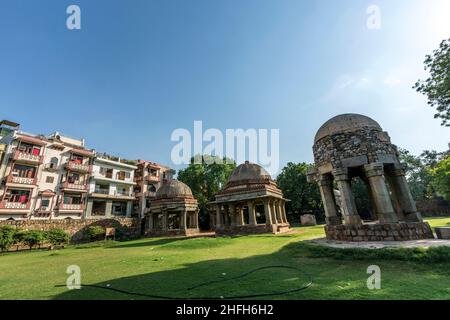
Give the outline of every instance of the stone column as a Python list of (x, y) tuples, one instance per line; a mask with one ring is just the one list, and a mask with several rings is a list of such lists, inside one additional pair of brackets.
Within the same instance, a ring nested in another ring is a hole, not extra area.
[(395, 201), (399, 218), (404, 218), (404, 220), (411, 222), (423, 222), (422, 218), (420, 214), (417, 210), (415, 202), (413, 198), (406, 180), (404, 168), (395, 168), (395, 169), (391, 171), (389, 177), (387, 177), (390, 184), (393, 197)]
[(342, 224), (342, 220), (337, 214), (337, 209), (333, 189), (332, 182), (329, 176), (325, 175), (320, 175), (317, 180), (319, 187), (325, 214), (326, 224), (329, 225), (338, 225)]
[(220, 228), (222, 227), (221, 218), (221, 207), (220, 205), (216, 205), (216, 217), (215, 226), (216, 228)]
[(286, 203), (284, 199), (282, 202), (282, 207), (281, 205), (283, 219), (285, 224), (289, 223), (287, 219), (286, 211), (285, 207)]
[(187, 215), (188, 213), (186, 209), (185, 209), (180, 212), (181, 217), (180, 215), (180, 229), (185, 230), (187, 229)]
[(164, 231), (168, 231), (168, 214), (166, 210), (163, 210), (162, 223), (162, 230)]
[(278, 200), (277, 203), (277, 207), (278, 219), (279, 223), (286, 223), (286, 221), (284, 219), (282, 210), (283, 202), (282, 200)]
[(272, 212), (270, 204), (270, 200), (268, 199), (264, 199), (264, 210), (265, 214), (266, 224), (270, 224), (277, 223), (275, 219), (275, 221), (273, 221), (272, 216)]
[(153, 215), (154, 214), (150, 213), (148, 215), (148, 230), (145, 230), (151, 232), (153, 229)]
[(243, 205), (239, 205), (238, 210), (238, 220), (237, 224), (239, 225), (243, 225), (245, 224), (243, 210)]
[(388, 190), (386, 184), (384, 177), (383, 163), (371, 163), (364, 166), (365, 174), (369, 181), (370, 187), (370, 192), (372, 193), (373, 199), (376, 205), (377, 215), (380, 223), (398, 223), (398, 218), (394, 211)]
[(248, 202), (247, 207), (248, 205), (249, 219), (249, 225), (256, 225), (256, 218), (255, 207), (253, 202)]
[(112, 200), (107, 200), (105, 206), (105, 217), (112, 217)]
[(236, 226), (236, 208), (234, 204), (229, 204), (229, 209), (230, 221), (230, 225), (232, 226)]
[(333, 174), (337, 183), (340, 192), (343, 218), (346, 225), (358, 225), (362, 223), (357, 211), (355, 200), (353, 194), (351, 190), (350, 178), (348, 174), (348, 168), (338, 168), (333, 171)]

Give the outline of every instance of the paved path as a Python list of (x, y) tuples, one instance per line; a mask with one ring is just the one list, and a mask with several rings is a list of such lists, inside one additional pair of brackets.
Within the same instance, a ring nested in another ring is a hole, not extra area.
[(425, 247), (450, 246), (450, 240), (432, 239), (419, 240), (403, 241), (390, 241), (368, 242), (352, 242), (340, 241), (328, 240), (324, 238), (317, 239), (311, 240), (309, 242), (335, 248), (363, 248), (368, 249), (391, 248), (406, 248)]

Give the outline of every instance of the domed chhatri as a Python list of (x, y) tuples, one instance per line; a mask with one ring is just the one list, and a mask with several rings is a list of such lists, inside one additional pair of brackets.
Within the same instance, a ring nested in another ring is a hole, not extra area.
[(223, 189), (215, 195), (215, 201), (208, 203), (213, 212), (211, 219), (212, 224), (218, 234), (242, 234), (272, 232), (274, 233), (283, 232), (289, 230), (289, 224), (287, 221), (285, 211), (285, 203), (287, 200), (283, 198), (282, 192), (265, 169), (258, 165), (247, 161), (243, 164), (239, 165), (232, 173)]
[(193, 197), (191, 189), (185, 184), (177, 180), (166, 180), (156, 193), (155, 199), (151, 203), (149, 212), (146, 214), (147, 218), (146, 235), (191, 235), (199, 232), (198, 221), (198, 212), (199, 212), (197, 200)]
[(180, 181), (176, 180), (168, 180), (163, 183), (163, 184), (158, 190), (155, 195), (156, 199), (171, 198), (179, 198), (177, 197), (186, 198), (193, 198), (193, 195), (191, 189), (187, 185)]
[[(400, 163), (396, 146), (391, 143), (388, 133), (383, 131), (380, 125), (374, 120), (366, 116), (355, 114), (343, 114), (332, 118), (322, 125), (315, 136), (313, 148), (315, 167), (308, 172), (308, 180), (319, 184), (327, 222), (326, 233), (328, 239), (360, 241), (395, 240), (409, 240), (433, 237), (429, 225), (423, 222), (411, 194), (405, 177), (404, 166)], [(371, 219), (377, 223), (364, 224), (359, 215), (351, 187), (351, 182), (354, 177), (359, 177), (365, 183), (370, 194), (372, 213)], [(336, 200), (335, 194), (339, 195), (339, 204)], [(332, 190), (335, 182), (338, 190)]]

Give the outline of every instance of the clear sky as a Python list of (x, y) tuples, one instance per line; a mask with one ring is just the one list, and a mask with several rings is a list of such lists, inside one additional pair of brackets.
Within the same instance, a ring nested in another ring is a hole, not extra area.
[[(342, 0), (338, 1), (262, 0), (42, 0), (0, 0), (0, 117), (21, 123), (23, 131), (48, 134), (54, 131), (76, 137), (85, 137), (88, 147), (124, 157), (147, 159), (171, 165), (170, 153), (174, 143), (169, 139), (173, 130), (179, 128), (193, 129), (193, 120), (202, 120), (204, 128), (273, 128), (280, 129), (280, 165), (289, 162), (312, 161), (311, 147), (315, 133), (322, 123), (335, 115), (348, 112), (365, 114), (377, 120), (390, 135), (394, 143), (417, 154), (426, 149), (444, 150), (449, 142), (450, 128), (440, 127), (440, 121), (433, 119), (433, 109), (427, 106), (425, 98), (411, 88), (417, 79), (424, 76), (423, 57), (439, 46), (441, 39), (450, 38), (450, 0)], [(66, 8), (73, 3), (81, 7), (81, 30), (67, 30), (66, 25)], [(381, 30), (367, 29), (367, 6), (378, 5), (381, 10)]]

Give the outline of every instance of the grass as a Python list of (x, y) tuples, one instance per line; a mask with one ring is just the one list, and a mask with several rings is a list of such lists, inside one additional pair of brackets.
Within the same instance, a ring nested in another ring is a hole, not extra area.
[[(269, 292), (292, 289), (304, 285), (308, 279), (303, 273), (287, 269), (269, 269), (258, 271), (238, 280), (216, 283), (190, 290), (188, 288), (204, 282), (231, 278), (262, 266), (285, 265), (297, 267), (314, 277), (314, 284), (306, 290), (282, 296), (268, 297), (272, 299), (450, 299), (450, 262), (448, 249), (385, 251), (350, 251), (317, 247), (302, 241), (323, 236), (323, 226), (295, 228), (296, 233), (280, 235), (257, 235), (241, 237), (203, 238), (190, 239), (156, 238), (122, 242), (109, 241), (69, 247), (63, 250), (10, 253), (0, 255), (0, 299), (136, 299), (137, 297), (106, 290), (85, 287), (80, 290), (69, 290), (65, 287), (55, 287), (66, 284), (68, 265), (80, 265), (83, 284), (109, 285), (114, 288), (145, 293), (188, 298), (199, 297), (215, 297)], [(381, 267), (381, 290), (367, 290), (367, 266), (376, 264)], [(429, 219), (432, 227), (450, 225), (450, 218)]]

